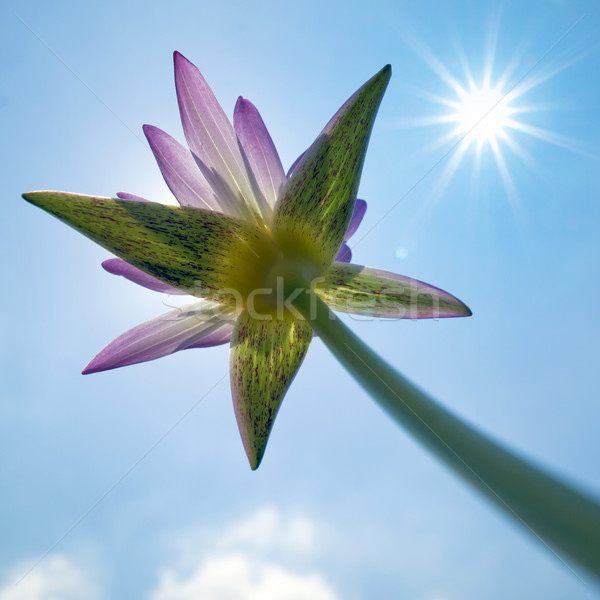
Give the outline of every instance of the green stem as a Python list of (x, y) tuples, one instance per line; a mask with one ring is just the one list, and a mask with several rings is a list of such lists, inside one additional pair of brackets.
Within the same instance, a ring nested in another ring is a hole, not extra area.
[(438, 404), (384, 361), (347, 328), (313, 292), (309, 292), (294, 299), (294, 305), (311, 324), (322, 340), (338, 360), (367, 392), (398, 422), (464, 479), (523, 527), (545, 543), (550, 550), (570, 559), (582, 567), (600, 581), (600, 503), (529, 463), (504, 447), (490, 439)]

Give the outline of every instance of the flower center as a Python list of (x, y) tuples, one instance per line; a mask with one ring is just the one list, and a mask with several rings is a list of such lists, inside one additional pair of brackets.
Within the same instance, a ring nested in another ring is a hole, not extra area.
[(295, 244), (284, 249), (269, 237), (247, 248), (246, 261), (238, 266), (238, 275), (234, 292), (237, 310), (244, 308), (256, 320), (269, 320), (285, 318), (290, 312), (298, 316), (291, 303), (298, 294), (303, 293), (320, 273), (320, 269), (309, 257), (309, 252)]

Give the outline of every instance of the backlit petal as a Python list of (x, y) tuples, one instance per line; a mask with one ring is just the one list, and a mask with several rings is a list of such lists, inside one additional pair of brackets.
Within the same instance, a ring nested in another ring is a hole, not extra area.
[(135, 327), (127, 331), (109, 344), (84, 368), (83, 373), (87, 374), (157, 359), (183, 349), (215, 346), (229, 341), (234, 321), (228, 320), (222, 315), (214, 313), (215, 304), (205, 301), (197, 301), (169, 312)]
[(322, 281), (315, 282), (314, 291), (331, 309), (356, 314), (390, 318), (407, 319), (437, 318), (469, 316), (473, 314), (466, 305), (450, 294), (438, 288), (417, 280), (385, 271), (353, 264), (344, 264), (336, 262), (332, 265)]
[(124, 199), (129, 200), (141, 202), (151, 202), (151, 201), (142, 197), (126, 192), (117, 192), (116, 196), (120, 199)]
[(252, 190), (236, 135), (232, 126), (209, 86), (197, 68), (179, 53), (175, 51), (174, 56), (176, 89), (184, 133), (189, 146), (197, 161), (202, 173), (224, 205), (227, 205), (227, 212), (231, 214), (236, 209), (247, 212), (247, 218), (260, 220), (264, 218)]
[(234, 112), (234, 128), (247, 158), (260, 193), (271, 208), (276, 204), (281, 187), (286, 179), (280, 159), (271, 137), (257, 109), (250, 101), (240, 97), (236, 104)]
[(168, 134), (158, 128), (146, 124), (143, 129), (162, 174), (170, 190), (181, 205), (215, 210), (221, 212), (227, 212), (216, 197), (213, 191), (202, 174), (190, 151), (178, 142)]
[(235, 413), (245, 449), (252, 469), (256, 469), (260, 463), (276, 416), (284, 396), (294, 377), (305, 355), (313, 335), (312, 329), (307, 321), (301, 321), (288, 314), (285, 318), (269, 320), (256, 320), (244, 311), (239, 317), (232, 335), (230, 357), (231, 382)]
[(348, 245), (344, 242), (334, 260), (340, 262), (349, 263), (352, 259), (352, 252)]
[(352, 215), (348, 227), (344, 236), (344, 241), (348, 241), (354, 234), (356, 232), (362, 221), (366, 212), (367, 206), (367, 202), (361, 199), (357, 199), (355, 203)]
[(119, 275), (141, 286), (154, 291), (170, 294), (183, 294), (187, 293), (168, 285), (135, 267), (120, 258), (113, 258), (102, 261), (102, 267), (108, 272), (115, 275)]
[(298, 156), (292, 164), (286, 174), (286, 178), (289, 178), (300, 162), (306, 152), (307, 151), (305, 151)]

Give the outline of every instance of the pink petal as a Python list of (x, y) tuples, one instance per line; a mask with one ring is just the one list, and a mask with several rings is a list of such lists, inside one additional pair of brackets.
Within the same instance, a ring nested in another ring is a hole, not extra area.
[(352, 259), (352, 254), (351, 250), (347, 244), (343, 243), (336, 257), (335, 256), (335, 261), (339, 262), (350, 263)]
[(357, 199), (355, 203), (354, 209), (350, 221), (344, 237), (344, 241), (348, 241), (354, 234), (360, 225), (363, 219), (366, 212), (367, 206), (367, 202), (361, 199)]
[(148, 125), (144, 125), (143, 129), (162, 174), (170, 190), (181, 205), (214, 210), (220, 212), (224, 212), (222, 207), (200, 170), (190, 151), (184, 147), (168, 134), (156, 127)]
[(102, 267), (111, 274), (122, 276), (131, 281), (141, 286), (154, 291), (171, 294), (185, 295), (185, 292), (166, 284), (119, 258), (106, 259), (102, 264)]
[(344, 241), (341, 246), (335, 259), (335, 261), (340, 262), (350, 263), (352, 259), (352, 252), (350, 248), (346, 243), (354, 234), (358, 228), (366, 212), (367, 204), (364, 200), (357, 199), (355, 203), (354, 209), (348, 228), (344, 237)]
[(249, 100), (239, 97), (234, 110), (234, 128), (247, 158), (252, 172), (256, 179), (260, 191), (269, 205), (273, 207), (278, 197), (279, 191), (285, 179), (283, 168), (277, 151), (262, 119), (257, 109)]
[(117, 194), (116, 194), (119, 199), (130, 200), (141, 202), (151, 202), (151, 201), (139, 196), (130, 193), (124, 192), (117, 192)]
[(295, 161), (294, 161), (286, 174), (286, 179), (290, 179), (289, 178), (297, 166), (300, 162), (306, 152), (305, 150), (304, 152), (297, 157)]
[(211, 316), (205, 312), (210, 303), (200, 301), (175, 310), (137, 326), (124, 333), (109, 344), (84, 368), (83, 375), (156, 359), (183, 349), (215, 346), (229, 341), (234, 323), (219, 316)]
[(258, 209), (254, 197), (236, 135), (232, 126), (213, 93), (198, 69), (179, 53), (174, 52), (176, 90), (184, 133), (189, 146), (203, 174), (221, 201), (228, 214), (251, 215)]

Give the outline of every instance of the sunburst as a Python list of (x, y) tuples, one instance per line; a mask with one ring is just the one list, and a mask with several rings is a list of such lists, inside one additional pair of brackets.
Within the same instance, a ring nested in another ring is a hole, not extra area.
[[(461, 52), (462, 71), (455, 74), (425, 46), (412, 40), (411, 44), (419, 56), (437, 75), (447, 89), (441, 93), (422, 90), (422, 96), (438, 106), (436, 113), (413, 119), (409, 126), (446, 126), (446, 131), (440, 134), (428, 148), (448, 148), (444, 156), (444, 167), (435, 187), (440, 194), (447, 186), (466, 156), (473, 157), (473, 178), (478, 181), (484, 153), (488, 153), (495, 162), (509, 200), (516, 200), (517, 193), (507, 158), (509, 154), (532, 164), (532, 160), (523, 143), (526, 136), (576, 151), (578, 143), (552, 131), (533, 124), (534, 114), (548, 108), (528, 101), (526, 95), (562, 70), (566, 65), (550, 68), (540, 64), (524, 72), (520, 72), (523, 62), (517, 53), (500, 69), (495, 57), (496, 35), (492, 34), (484, 56), (483, 70), (480, 77), (474, 77), (472, 67)], [(493, 73), (502, 73), (494, 78)]]
[(493, 142), (498, 139), (506, 136), (505, 129), (510, 126), (510, 114), (516, 111), (509, 104), (499, 86), (491, 89), (488, 84), (481, 87), (472, 87), (468, 92), (462, 89), (458, 90), (459, 100), (449, 102), (455, 111), (449, 116), (456, 124), (455, 135), (468, 137), (469, 141), (475, 141), (480, 145), (486, 142)]

